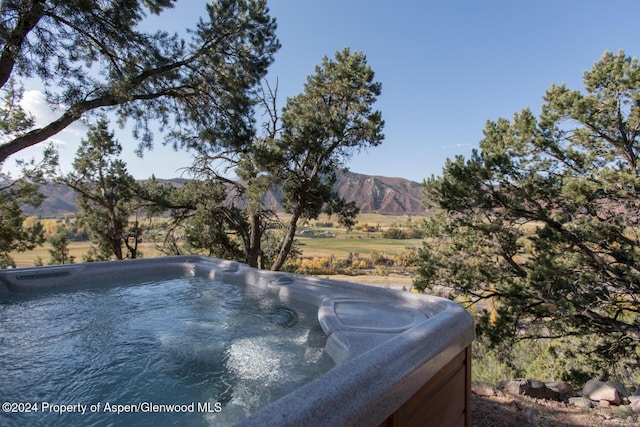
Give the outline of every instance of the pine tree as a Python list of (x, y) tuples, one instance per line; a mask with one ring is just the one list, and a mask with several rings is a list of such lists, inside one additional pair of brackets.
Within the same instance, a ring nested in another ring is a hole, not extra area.
[(101, 260), (113, 257), (117, 259), (134, 258), (138, 255), (134, 250), (125, 251), (130, 236), (129, 218), (135, 211), (135, 207), (132, 203), (136, 195), (137, 185), (133, 177), (128, 173), (125, 163), (118, 157), (122, 149), (118, 141), (114, 139), (114, 134), (108, 130), (108, 122), (103, 117), (96, 125), (92, 126), (87, 134), (87, 138), (82, 140), (73, 164), (74, 171), (60, 180), (71, 188), (78, 194), (78, 222), (88, 229), (91, 241), (97, 246), (91, 258)]
[(480, 147), (468, 160), (460, 156), (447, 161), (441, 177), (433, 177), (426, 181), (425, 199), (441, 210), (428, 223), (428, 239), (420, 252), (421, 268), (415, 286), (423, 290), (443, 286), (453, 288), (456, 295), (466, 295), (477, 301), (492, 301), (496, 310), (485, 310), (479, 320), (478, 331), (496, 343), (532, 338), (573, 337), (580, 340), (583, 353), (606, 356), (605, 363), (615, 354), (639, 358), (640, 326), (640, 228), (640, 167), (637, 160), (640, 152), (640, 64), (622, 52), (615, 54), (607, 52), (584, 76), (584, 92), (554, 85), (546, 92), (541, 114), (537, 117), (528, 110), (515, 114), (512, 120), (488, 121)]

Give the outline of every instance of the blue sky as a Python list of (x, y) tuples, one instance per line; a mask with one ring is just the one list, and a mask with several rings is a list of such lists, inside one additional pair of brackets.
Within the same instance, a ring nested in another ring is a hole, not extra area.
[[(385, 141), (379, 146), (354, 156), (348, 164), (352, 172), (405, 178), (420, 182), (427, 177), (440, 174), (446, 158), (459, 154), (468, 155), (478, 144), (486, 121), (510, 116), (528, 106), (538, 115), (545, 90), (553, 83), (565, 83), (572, 89), (582, 89), (582, 76), (606, 50), (616, 52), (622, 48), (628, 56), (640, 56), (640, 29), (634, 17), (640, 16), (640, 1), (563, 0), (523, 1), (330, 0), (269, 0), (269, 7), (278, 24), (277, 34), (282, 45), (268, 78), (273, 84), (278, 78), (280, 103), (302, 91), (305, 80), (324, 56), (330, 56), (345, 47), (364, 52), (382, 87), (382, 93), (376, 105), (385, 120)], [(126, 129), (117, 133), (131, 172), (137, 179), (154, 175), (165, 178), (179, 176), (179, 168), (190, 164), (189, 154), (173, 152), (158, 142), (155, 150), (139, 160), (132, 154), (136, 144)], [(150, 24), (177, 31), (191, 25), (204, 10), (204, 0), (179, 0), (175, 8), (154, 19)], [(74, 156), (78, 140), (86, 130), (79, 124), (57, 136), (64, 169)]]

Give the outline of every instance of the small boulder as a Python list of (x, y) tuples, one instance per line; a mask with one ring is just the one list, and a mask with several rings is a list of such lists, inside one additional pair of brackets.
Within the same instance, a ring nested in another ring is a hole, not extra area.
[(626, 388), (623, 384), (617, 381), (607, 381), (606, 384), (611, 386), (615, 388), (618, 392), (621, 398), (625, 398), (630, 396), (630, 394)]
[(630, 405), (630, 406), (634, 413), (639, 414), (640, 414), (640, 400), (634, 400)]
[(611, 406), (611, 402), (607, 400), (602, 400), (598, 401), (598, 406), (601, 408), (609, 408)]
[(514, 395), (521, 395), (525, 389), (529, 385), (525, 380), (519, 379), (517, 380), (510, 380), (502, 381), (497, 384), (497, 388), (507, 393)]
[(548, 389), (554, 390), (558, 392), (562, 401), (566, 401), (569, 398), (576, 396), (576, 392), (574, 388), (571, 384), (564, 382), (550, 382), (545, 384)]
[(488, 383), (483, 381), (479, 381), (471, 383), (471, 389), (472, 393), (478, 396), (494, 396), (497, 394), (495, 388)]
[(605, 400), (617, 405), (621, 403), (621, 399), (618, 390), (614, 387), (604, 382), (596, 380), (589, 380), (585, 385), (582, 392), (583, 396), (587, 397), (592, 400), (597, 401)]
[(513, 380), (503, 381), (498, 384), (498, 388), (503, 390), (508, 393), (514, 395), (521, 395), (534, 398), (561, 401), (560, 394), (558, 391), (548, 388), (543, 382), (533, 379), (521, 379), (517, 380)]
[(531, 386), (531, 389), (527, 395), (531, 397), (536, 398), (558, 401), (562, 401), (561, 400), (559, 391), (548, 388), (545, 383), (534, 379), (530, 379), (529, 382)]
[(591, 400), (585, 397), (572, 397), (568, 399), (568, 404), (574, 406), (584, 409), (589, 409), (593, 406)]

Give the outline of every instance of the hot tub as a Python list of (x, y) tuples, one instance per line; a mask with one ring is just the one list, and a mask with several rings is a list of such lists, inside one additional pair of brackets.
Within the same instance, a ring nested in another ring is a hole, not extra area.
[[(243, 426), (339, 426), (470, 425), (470, 346), (475, 334), (471, 316), (458, 304), (441, 298), (312, 277), (252, 269), (244, 264), (205, 257), (182, 256), (8, 270), (0, 270), (0, 301), (6, 301), (19, 295), (73, 294), (93, 289), (103, 289), (177, 278), (195, 278), (229, 284), (246, 289), (270, 307), (311, 307), (324, 334), (320, 351), (333, 362), (321, 373), (291, 392), (233, 423)], [(13, 413), (28, 409), (25, 405), (40, 405), (40, 414), (32, 414), (31, 421), (43, 416), (46, 423), (56, 425), (56, 418), (42, 413), (42, 402), (56, 402), (56, 396), (40, 396), (40, 402), (9, 402), (12, 406), (3, 407), (4, 419), (10, 421)], [(217, 395), (207, 408), (180, 408), (185, 411), (201, 410), (207, 412), (201, 422), (216, 425), (230, 421), (225, 415), (227, 401), (216, 401)], [(275, 312), (275, 322), (287, 324), (297, 315), (288, 308)], [(77, 402), (87, 405), (86, 411), (98, 402)], [(162, 425), (162, 418), (154, 419), (150, 424)], [(243, 342), (260, 341), (260, 337), (254, 337)], [(155, 408), (144, 407), (149, 414)]]

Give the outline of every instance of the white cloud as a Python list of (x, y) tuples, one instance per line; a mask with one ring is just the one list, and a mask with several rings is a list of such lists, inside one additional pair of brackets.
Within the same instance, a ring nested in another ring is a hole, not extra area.
[(35, 125), (38, 127), (44, 126), (52, 121), (56, 118), (54, 113), (46, 101), (45, 95), (41, 92), (37, 90), (26, 90), (20, 104), (23, 109), (34, 116), (35, 120)]
[[(191, 164), (192, 160), (191, 155), (184, 151), (177, 152), (170, 148), (162, 145), (158, 139), (153, 150), (146, 153), (142, 159), (134, 155), (134, 149), (138, 143), (130, 135), (130, 129), (116, 129), (115, 121), (112, 117), (110, 128), (116, 132), (116, 137), (123, 146), (123, 152), (122, 157), (128, 165), (129, 172), (137, 178), (145, 179), (153, 174), (161, 178), (172, 178), (180, 175), (180, 168)], [(81, 119), (77, 121), (44, 142), (16, 153), (11, 159), (2, 166), (2, 170), (18, 175), (18, 170), (13, 161), (15, 159), (41, 158), (43, 146), (52, 143), (57, 149), (59, 154), (60, 168), (64, 173), (71, 171), (73, 159), (80, 144), (81, 139), (86, 138), (88, 128)], [(64, 112), (64, 108), (60, 107), (54, 109), (46, 100), (44, 93), (39, 90), (26, 90), (20, 105), (35, 117), (35, 127), (43, 127), (57, 119)]]
[[(53, 106), (48, 103), (44, 94), (38, 90), (26, 90), (20, 104), (24, 110), (33, 115), (35, 119), (35, 127), (42, 127), (47, 125), (58, 118), (64, 111), (63, 106)], [(81, 137), (85, 135), (87, 130), (80, 120), (78, 120), (60, 132), (69, 133), (73, 135)], [(48, 142), (54, 142), (53, 139)]]
[[(21, 159), (28, 160), (34, 158), (39, 160), (42, 156), (42, 150), (45, 145), (52, 144), (58, 151), (60, 158), (60, 166), (63, 171), (68, 171), (80, 141), (87, 134), (87, 128), (80, 119), (46, 140), (31, 147), (24, 149), (10, 157), (9, 161), (2, 165), (2, 170), (18, 176), (19, 170), (15, 164), (15, 160)], [(20, 103), (23, 109), (34, 116), (36, 128), (43, 127), (60, 117), (64, 112), (64, 107), (54, 108), (47, 102), (44, 92), (37, 90), (26, 90)]]
[(47, 142), (52, 144), (59, 149), (67, 147), (69, 145), (68, 142), (58, 138), (52, 138), (54, 137), (47, 139)]

